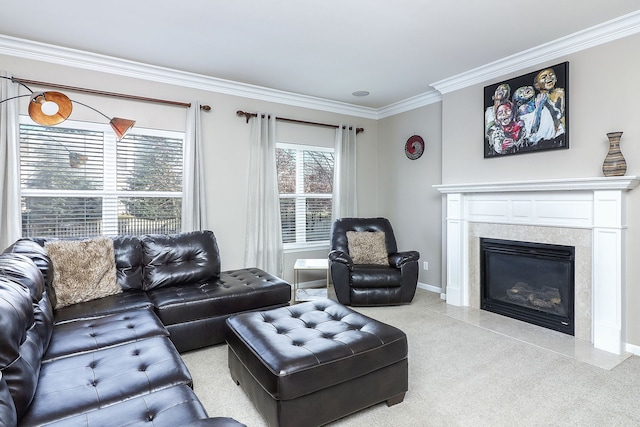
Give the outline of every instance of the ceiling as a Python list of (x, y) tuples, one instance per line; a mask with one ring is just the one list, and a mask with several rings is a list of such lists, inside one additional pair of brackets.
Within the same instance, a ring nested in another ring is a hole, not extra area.
[[(638, 0), (540, 0), (533, 2), (506, 0), (294, 0), (242, 0), (192, 0), (168, 5), (154, 0), (112, 0), (105, 2), (66, 0), (47, 2), (0, 0), (0, 34), (210, 77), (370, 108), (381, 108), (433, 90), (432, 84), (638, 10)], [(353, 91), (370, 91), (367, 97), (352, 96)]]

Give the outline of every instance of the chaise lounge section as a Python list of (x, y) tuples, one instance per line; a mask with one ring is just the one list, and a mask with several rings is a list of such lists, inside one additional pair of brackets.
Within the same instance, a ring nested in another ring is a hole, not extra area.
[(176, 427), (184, 425), (241, 426), (237, 421), (226, 418), (210, 418), (192, 389), (192, 378), (178, 352), (224, 342), (225, 320), (234, 313), (286, 306), (290, 299), (290, 284), (257, 268), (221, 272), (218, 248), (213, 232), (203, 231), (175, 235), (119, 236), (112, 239), (115, 269), (119, 291), (115, 294), (59, 307), (55, 288), (56, 262), (50, 258), (46, 246), (50, 239), (20, 239), (0, 255), (0, 426), (76, 426), (165, 426)]

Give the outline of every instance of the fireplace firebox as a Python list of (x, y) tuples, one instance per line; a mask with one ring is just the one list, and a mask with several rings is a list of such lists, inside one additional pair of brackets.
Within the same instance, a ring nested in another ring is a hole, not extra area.
[(574, 336), (574, 291), (575, 247), (485, 238), (480, 238), (481, 290), (481, 309), (486, 310)]

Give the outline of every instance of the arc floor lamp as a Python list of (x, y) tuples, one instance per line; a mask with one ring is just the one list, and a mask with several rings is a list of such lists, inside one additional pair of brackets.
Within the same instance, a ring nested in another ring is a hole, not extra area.
[[(82, 105), (96, 112), (106, 118), (109, 122), (116, 136), (118, 141), (124, 138), (127, 132), (135, 125), (135, 121), (127, 119), (115, 117), (111, 118), (93, 107), (78, 101), (73, 101), (63, 93), (55, 91), (43, 91), (35, 92), (23, 83), (18, 83), (27, 89), (30, 93), (16, 96), (0, 100), (1, 103), (14, 99), (30, 96), (30, 101), (28, 107), (28, 114), (33, 121), (44, 126), (52, 126), (64, 122), (70, 115), (72, 111), (74, 103)], [(0, 77), (11, 81), (17, 84), (13, 78), (4, 76)]]

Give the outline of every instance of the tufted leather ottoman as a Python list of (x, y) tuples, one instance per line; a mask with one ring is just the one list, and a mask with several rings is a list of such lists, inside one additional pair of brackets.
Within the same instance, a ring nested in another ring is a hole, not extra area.
[(231, 376), (244, 390), (270, 426), (319, 426), (383, 401), (389, 406), (401, 402), (408, 387), (407, 339), (401, 330), (358, 313), (334, 301), (326, 299), (260, 312), (240, 314), (227, 319), (228, 362)]

